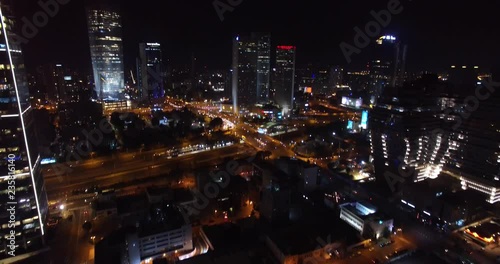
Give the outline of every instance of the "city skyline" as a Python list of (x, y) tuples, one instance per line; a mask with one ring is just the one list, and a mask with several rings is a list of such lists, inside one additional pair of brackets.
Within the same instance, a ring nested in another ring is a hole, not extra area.
[[(124, 22), (124, 40), (125, 66), (127, 70), (134, 69), (138, 43), (155, 40), (164, 46), (165, 61), (177, 65), (188, 65), (193, 51), (201, 65), (206, 65), (212, 68), (229, 68), (231, 64), (231, 54), (230, 49), (232, 36), (241, 32), (268, 31), (274, 36), (273, 45), (280, 43), (289, 43), (295, 45), (302, 51), (297, 60), (297, 65), (301, 67), (309, 63), (328, 65), (345, 65), (357, 70), (361, 69), (368, 59), (366, 52), (356, 55), (352, 64), (346, 62), (339, 47), (340, 42), (351, 42), (355, 36), (354, 27), (363, 27), (373, 19), (369, 12), (386, 9), (387, 2), (382, 1), (361, 7), (351, 4), (340, 4), (339, 8), (333, 8), (332, 4), (320, 4), (314, 9), (291, 3), (288, 7), (289, 12), (272, 13), (280, 8), (278, 1), (273, 5), (257, 2), (246, 2), (226, 14), (227, 19), (220, 21), (212, 3), (200, 3), (200, 8), (180, 3), (170, 3), (173, 8), (166, 11), (172, 13), (164, 23), (161, 11), (152, 4), (133, 6), (126, 2), (114, 1), (119, 3)], [(493, 27), (492, 16), (487, 14), (493, 9), (475, 10), (477, 6), (462, 8), (463, 3), (453, 3), (453, 14), (447, 8), (451, 2), (445, 1), (428, 6), (424, 3), (409, 2), (400, 4), (406, 7), (402, 13), (392, 17), (391, 23), (380, 34), (397, 35), (409, 46), (408, 59), (409, 71), (441, 71), (452, 63), (479, 65), (484, 69), (496, 66), (490, 59), (495, 53), (498, 40), (494, 37), (498, 30)], [(62, 56), (71, 52), (66, 47), (72, 47), (83, 50), (87, 40), (81, 37), (85, 24), (82, 0), (74, 0), (61, 7), (53, 22), (40, 29), (38, 34), (41, 38), (34, 37), (26, 46), (27, 54), (38, 53), (40, 48), (49, 51), (34, 59), (30, 58), (28, 68), (52, 60), (69, 60), (65, 64), (85, 70), (89, 64), (82, 53), (75, 56)], [(32, 4), (27, 6), (19, 7), (20, 17), (32, 18), (34, 12), (41, 10), (40, 6)], [(43, 36), (51, 36), (57, 32), (66, 32), (66, 34), (55, 36), (61, 43), (48, 45)], [(196, 12), (194, 17), (173, 27), (174, 21), (178, 16), (189, 17), (190, 12)], [(134, 16), (132, 12), (143, 12), (152, 14), (146, 18), (139, 20), (140, 16)], [(432, 11), (432, 19), (425, 19), (419, 14)], [(253, 12), (261, 11), (261, 17), (253, 22)], [(477, 24), (485, 20), (492, 23), (481, 23), (480, 31), (476, 31)], [(464, 16), (471, 17), (466, 21), (460, 20)], [(346, 6), (344, 12), (340, 12), (342, 5)], [(308, 16), (308, 12), (318, 15)], [(477, 37), (484, 41), (476, 42)], [(69, 18), (72, 23), (65, 23)], [(64, 27), (71, 24), (71, 29)], [(66, 39), (62, 36), (73, 36)], [(327, 22), (334, 26), (326, 26)]]
[(271, 263), (284, 264), (471, 263), (492, 264), (500, 262), (500, 42), (495, 13), (498, 3), (400, 0), (310, 2), (275, 0), (212, 0), (200, 1), (42, 0), (32, 3), (22, 0), (0, 0), (0, 263), (171, 264)]

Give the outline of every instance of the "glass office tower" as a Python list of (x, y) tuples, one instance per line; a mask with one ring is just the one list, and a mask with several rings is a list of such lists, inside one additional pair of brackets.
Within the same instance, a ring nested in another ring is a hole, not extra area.
[(294, 106), (294, 99), (295, 73), (295, 62), (296, 46), (278, 46), (276, 50), (276, 69), (274, 81), (274, 88), (276, 92), (275, 97), (276, 102), (281, 106), (284, 115), (288, 115)]
[(254, 33), (252, 36), (257, 44), (257, 102), (261, 102), (260, 103), (269, 101), (270, 85), (270, 71), (271, 49), (271, 37), (269, 33)]
[[(0, 260), (12, 257), (8, 252), (12, 250), (7, 246), (12, 243), (8, 236), (15, 232), (15, 253), (16, 257), (41, 249), (44, 244), (44, 222), (47, 215), (48, 205), (46, 192), (40, 169), (40, 161), (36, 143), (33, 114), (29, 101), (29, 92), (21, 48), (15, 41), (16, 37), (14, 30), (15, 25), (11, 10), (5, 0), (0, 0), (0, 9), (1, 24), (0, 33)], [(14, 216), (8, 209), (14, 208)]]
[(164, 69), (162, 61), (162, 56), (161, 45), (158, 43), (139, 43), (139, 57), (137, 62), (138, 82), (139, 89), (141, 93), (141, 99), (145, 101), (151, 99), (163, 98), (165, 94), (164, 85)]
[(269, 99), (270, 73), (270, 33), (252, 33), (249, 35), (241, 35), (236, 37), (233, 41), (232, 91), (233, 101), (235, 111), (241, 107), (252, 105), (261, 102), (267, 102)]
[(386, 35), (378, 38), (372, 48), (371, 53), (373, 57), (368, 63), (368, 66), (370, 78), (370, 94), (376, 97), (381, 96), (383, 93), (385, 88), (399, 86), (403, 84), (405, 71), (406, 61), (407, 46), (394, 36)]
[(122, 35), (122, 28), (119, 14), (106, 8), (94, 6), (89, 6), (87, 9), (88, 35), (89, 34), (90, 49), (95, 85), (96, 94), (99, 100), (119, 100), (124, 88), (124, 71), (123, 58)]

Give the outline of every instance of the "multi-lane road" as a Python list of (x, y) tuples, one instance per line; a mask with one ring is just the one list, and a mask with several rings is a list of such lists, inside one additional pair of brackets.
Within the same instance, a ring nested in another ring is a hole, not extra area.
[(100, 160), (92, 161), (86, 161), (71, 168), (71, 172), (63, 174), (54, 173), (50, 165), (44, 168), (45, 172), (45, 179), (47, 191), (50, 200), (57, 200), (71, 194), (73, 190), (83, 190), (96, 185), (105, 186), (168, 174), (173, 168), (178, 167), (186, 169), (189, 168), (206, 166), (221, 162), (224, 158), (248, 156), (255, 152), (240, 143), (234, 145), (205, 152), (195, 153), (173, 158), (169, 158), (166, 156), (155, 156), (154, 154), (142, 155), (114, 155), (112, 159), (104, 161)]
[(93, 263), (94, 247), (90, 244), (89, 237), (82, 228), (82, 224), (90, 219), (90, 203), (92, 197), (71, 196), (72, 190), (89, 188), (94, 185), (106, 186), (118, 183), (124, 183), (141, 182), (141, 184), (136, 184), (130, 188), (143, 187), (156, 183), (170, 181), (160, 176), (166, 174), (175, 167), (184, 169), (218, 164), (228, 157), (239, 158), (254, 155), (255, 151), (242, 144), (236, 144), (227, 147), (171, 158), (156, 155), (152, 151), (142, 155), (117, 154), (110, 157), (84, 161), (72, 165), (70, 174), (58, 175), (53, 172), (50, 166), (45, 167), (46, 186), (50, 200), (64, 204), (66, 213), (72, 215), (72, 222), (64, 218), (55, 229), (49, 232), (58, 234), (49, 243), (52, 250), (44, 255), (48, 263)]

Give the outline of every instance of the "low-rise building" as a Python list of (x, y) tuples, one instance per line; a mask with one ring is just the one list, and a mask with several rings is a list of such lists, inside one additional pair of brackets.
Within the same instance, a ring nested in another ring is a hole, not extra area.
[(93, 217), (97, 218), (117, 215), (117, 205), (115, 201), (111, 200), (98, 200), (92, 204), (92, 213)]
[(292, 178), (297, 179), (298, 186), (297, 187), (299, 193), (310, 192), (315, 191), (319, 186), (320, 181), (321, 171), (320, 167), (314, 164), (308, 163), (298, 159), (291, 158), (285, 157), (277, 159), (275, 163), (277, 168), (281, 170), (287, 174)]
[(341, 210), (340, 214), (340, 218), (362, 234), (368, 237), (377, 239), (381, 238), (386, 230), (392, 233), (393, 225), (393, 219), (379, 212), (377, 212), (377, 208), (370, 204), (363, 202), (355, 202), (353, 203), (347, 203), (340, 206)]
[(130, 100), (106, 100), (102, 102), (103, 106), (103, 112), (109, 114), (115, 112), (124, 112), (132, 110), (132, 105)]
[[(304, 216), (300, 220), (289, 225), (285, 224), (278, 226), (271, 227), (265, 232), (265, 243), (274, 256), (278, 263), (283, 264), (316, 263), (322, 263), (331, 258), (342, 258), (346, 256), (348, 249), (355, 245), (363, 244), (362, 240), (357, 232), (349, 227), (348, 224), (339, 219), (332, 211), (326, 211), (305, 207), (304, 209)], [(321, 217), (313, 217), (321, 213)]]
[(151, 263), (154, 259), (167, 257), (169, 255), (184, 251), (193, 250), (192, 227), (186, 221), (177, 207), (167, 204), (157, 207), (152, 207), (149, 220), (142, 223), (139, 227), (137, 232), (129, 234), (126, 239), (127, 254), (129, 263)]

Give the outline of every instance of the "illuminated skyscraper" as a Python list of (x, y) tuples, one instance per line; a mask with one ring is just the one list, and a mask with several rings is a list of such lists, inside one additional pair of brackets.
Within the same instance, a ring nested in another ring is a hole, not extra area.
[(91, 57), (95, 84), (95, 89), (99, 100), (110, 99), (120, 99), (119, 97), (124, 88), (124, 72), (123, 59), (122, 36), (122, 28), (119, 14), (102, 7), (90, 6), (87, 9), (87, 18)]
[(44, 88), (47, 95), (47, 99), (52, 103), (59, 103), (62, 97), (62, 93), (64, 85), (65, 70), (62, 64), (48, 64), (37, 67), (36, 72), (36, 81)]
[(453, 96), (449, 96), (445, 101), (447, 109), (444, 116), (449, 123), (449, 138), (450, 144), (448, 158), (445, 167), (446, 171), (460, 180), (463, 189), (470, 189), (483, 193), (489, 203), (500, 203), (500, 114), (500, 94), (493, 80), (497, 83), (500, 79), (500, 75), (493, 74), (493, 79), (485, 74), (481, 74), (478, 66), (471, 66), (455, 65), (449, 71), (449, 82), (451, 83)]
[(269, 97), (270, 65), (270, 35), (266, 33), (253, 33), (249, 36), (237, 36), (233, 42), (233, 80), (232, 84), (234, 109), (236, 110), (243, 106), (255, 104), (255, 103), (268, 101)]
[(254, 33), (253, 38), (255, 38), (257, 43), (257, 102), (266, 102), (269, 100), (270, 80), (270, 66), (271, 48), (270, 50), (271, 42), (271, 38), (269, 34), (265, 33)]
[(155, 98), (159, 98), (163, 97), (165, 93), (164, 88), (164, 72), (162, 62), (162, 56), (161, 47), (159, 43), (141, 43), (139, 46), (139, 58), (137, 64), (138, 80), (138, 84), (141, 95), (142, 100), (147, 100)]
[(273, 82), (275, 91), (276, 91), (275, 97), (276, 103), (282, 107), (283, 114), (288, 114), (292, 110), (294, 105), (294, 101), (295, 71), (295, 66), (296, 46), (278, 46), (276, 52), (276, 69)]
[[(442, 111), (440, 95), (445, 92), (447, 88), (446, 84), (439, 82), (436, 76), (426, 76), (413, 83), (404, 86), (395, 93), (384, 92), (376, 106), (370, 112), (371, 116), (369, 121), (371, 150), (377, 179), (383, 183), (388, 181), (400, 183), (397, 179), (404, 179), (410, 182), (419, 182), (429, 178), (433, 179), (438, 177), (446, 160), (448, 137), (446, 131), (446, 125), (441, 116)], [(396, 191), (399, 186), (392, 186)]]
[(403, 83), (404, 77), (406, 58), (407, 46), (402, 44), (395, 36), (387, 35), (386, 36), (382, 36), (376, 41), (372, 51), (373, 57), (369, 62), (368, 65), (370, 77), (370, 92), (372, 95), (379, 96), (383, 93), (384, 88), (389, 87), (394, 87)]
[[(4, 0), (0, 4), (0, 111), (0, 259), (5, 259), (11, 257), (12, 249), (7, 246), (12, 243), (8, 236), (15, 232), (15, 248), (14, 253), (19, 259), (23, 254), (38, 250), (44, 245), (44, 222), (47, 215), (48, 204), (43, 178), (40, 171), (40, 157), (37, 151), (36, 138), (34, 127), (33, 112), (29, 102), (29, 94), (21, 48), (15, 41), (15, 25), (11, 10)], [(13, 215), (6, 209), (15, 208)]]

